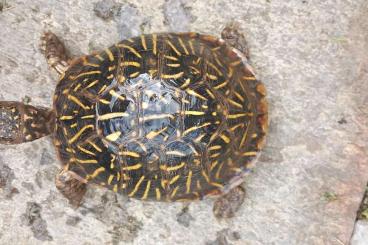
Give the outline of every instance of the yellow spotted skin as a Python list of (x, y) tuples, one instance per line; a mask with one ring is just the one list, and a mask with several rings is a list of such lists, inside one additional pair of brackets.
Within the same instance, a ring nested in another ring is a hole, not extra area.
[(147, 35), (125, 40), (101, 52), (83, 57), (74, 62), (58, 83), (54, 99), (54, 107), (56, 114), (55, 145), (65, 168), (74, 172), (89, 183), (101, 185), (130, 197), (146, 200), (168, 201), (200, 199), (206, 196), (220, 194), (244, 176), (262, 146), (267, 129), (267, 105), (264, 98), (265, 90), (263, 86), (255, 77), (245, 59), (222, 41), (213, 37), (194, 33), (177, 33)]

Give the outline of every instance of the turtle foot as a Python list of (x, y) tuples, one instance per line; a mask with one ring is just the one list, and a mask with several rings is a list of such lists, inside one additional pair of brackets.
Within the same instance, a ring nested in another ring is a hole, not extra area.
[(229, 191), (228, 193), (218, 198), (215, 202), (213, 207), (213, 211), (216, 218), (221, 219), (226, 218), (230, 218), (234, 217), (236, 213), (240, 208), (242, 204), (244, 201), (246, 193), (245, 192), (244, 188), (240, 186), (237, 186)]
[(66, 170), (61, 170), (58, 174), (55, 181), (57, 189), (68, 199), (70, 204), (74, 207), (79, 207), (85, 194), (87, 189), (86, 187), (86, 183), (85, 183), (81, 181), (76, 178), (74, 173), (70, 171)]
[(46, 32), (42, 35), (41, 40), (41, 49), (44, 54), (49, 65), (52, 68), (59, 74), (61, 74), (66, 71), (69, 65), (68, 57), (67, 52), (65, 46), (56, 35), (51, 32)]

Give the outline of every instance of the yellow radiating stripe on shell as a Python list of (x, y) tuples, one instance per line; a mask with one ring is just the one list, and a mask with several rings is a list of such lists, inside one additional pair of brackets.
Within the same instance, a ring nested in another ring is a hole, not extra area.
[(134, 195), (138, 190), (141, 184), (145, 178), (145, 176), (141, 176), (141, 177), (135, 186), (133, 190), (134, 191), (132, 191), (127, 195), (130, 197), (134, 196)]
[(73, 90), (74, 92), (78, 91), (78, 90), (82, 85), (80, 82)]
[(147, 183), (145, 191), (142, 197), (142, 201), (143, 200), (147, 199), (151, 184), (151, 183), (150, 179)]
[(229, 103), (241, 109), (243, 109), (243, 106), (240, 104), (234, 101), (235, 100), (228, 99)]
[(153, 131), (149, 132), (146, 136), (147, 139), (152, 139), (156, 137), (162, 133), (167, 129), (167, 125), (166, 127), (158, 131)]
[(156, 199), (159, 200), (161, 199), (161, 193), (159, 189), (160, 188), (155, 188), (156, 194)]
[(106, 49), (105, 52), (107, 53), (108, 57), (111, 62), (114, 61), (114, 57), (110, 49)]
[(211, 80), (217, 80), (218, 78), (218, 77), (212, 74), (206, 73), (206, 76)]
[(147, 50), (147, 46), (146, 42), (145, 37), (144, 35), (141, 35), (141, 42), (144, 49), (145, 50)]
[(121, 66), (128, 66), (141, 67), (141, 64), (139, 62), (129, 61), (125, 61), (121, 63)]
[(191, 186), (192, 174), (193, 174), (191, 169), (188, 174), (187, 180), (186, 183), (186, 192), (187, 194), (190, 193)]
[(214, 87), (215, 90), (217, 90), (224, 87), (228, 84), (228, 82), (230, 81), (226, 80), (224, 82)]
[(119, 155), (126, 156), (134, 157), (135, 158), (139, 158), (140, 156), (138, 153), (130, 151), (126, 151), (122, 152), (119, 152)]
[(60, 120), (70, 120), (74, 118), (74, 116), (64, 116), (60, 117)]
[(238, 99), (242, 101), (243, 103), (245, 101), (244, 97), (240, 94), (238, 92), (234, 92), (234, 93)]
[(168, 151), (167, 150), (166, 155), (172, 155), (182, 157), (186, 156), (187, 155), (182, 152), (178, 151)]
[(143, 164), (139, 163), (134, 165), (123, 167), (122, 166), (122, 170), (130, 171), (133, 170), (137, 170), (141, 168), (143, 166), (141, 165)]
[(99, 82), (99, 80), (95, 80), (89, 84), (86, 88), (87, 89), (95, 85)]
[(103, 85), (99, 91), (98, 90), (98, 94), (100, 94), (104, 92), (107, 87), (107, 85)]
[(244, 133), (240, 143), (239, 148), (241, 148), (245, 142), (246, 139), (248, 135), (248, 131), (250, 127), (248, 124)]
[(181, 56), (181, 54), (171, 42), (170, 40), (166, 40), (167, 43), (178, 56)]
[(194, 126), (188, 129), (183, 132), (183, 135), (185, 135), (195, 130), (205, 127), (209, 125), (211, 125), (211, 123), (205, 123), (199, 126)]
[(256, 152), (246, 152), (242, 153), (242, 156), (254, 156), (258, 153)]
[(198, 116), (203, 115), (206, 113), (202, 111), (184, 111), (184, 114), (187, 115), (191, 115)]
[(101, 74), (101, 71), (97, 70), (96, 71), (92, 71), (81, 73), (76, 76), (72, 76), (72, 75), (70, 76), (71, 80), (75, 80), (81, 77), (86, 76), (97, 74)]
[(178, 64), (168, 63), (170, 64), (166, 64), (167, 66), (172, 67), (179, 67), (182, 65)]
[(87, 179), (92, 179), (96, 178), (99, 174), (105, 171), (105, 168), (103, 167), (99, 167), (101, 168), (98, 168), (94, 171), (92, 175), (87, 175)]
[(209, 94), (212, 99), (215, 99), (215, 97), (213, 93), (208, 89), (206, 89), (206, 92)]
[(222, 162), (219, 167), (217, 171), (216, 170), (215, 178), (218, 179), (220, 178), (220, 174), (223, 166), (225, 164)]
[(113, 119), (114, 118), (125, 117), (129, 116), (129, 114), (125, 112), (114, 112), (116, 113), (111, 113), (105, 114), (98, 116), (98, 120), (102, 121), (105, 120)]
[(153, 33), (152, 38), (153, 52), (156, 56), (157, 53), (157, 36), (158, 35), (154, 34)]
[(209, 177), (203, 169), (201, 172), (201, 173), (203, 177), (204, 177), (208, 184), (209, 182), (210, 184), (210, 180)]
[(180, 38), (178, 38), (180, 44), (184, 51), (186, 55), (189, 55), (189, 53), (182, 39)]
[(101, 151), (103, 150), (94, 143), (90, 141), (87, 141), (88, 143), (89, 144), (93, 147), (99, 152), (103, 152)]
[(72, 101), (81, 107), (85, 110), (91, 109), (90, 108), (82, 103), (79, 99), (74, 96), (70, 95), (68, 95), (68, 99)]
[(217, 159), (216, 161), (212, 162), (210, 167), (210, 171), (211, 171), (216, 167), (219, 162)]
[(230, 138), (223, 134), (221, 134), (220, 137), (224, 142), (228, 144), (228, 142), (229, 144), (231, 140), (230, 139)]
[(68, 142), (70, 144), (74, 143), (87, 129), (94, 129), (94, 126), (92, 125), (87, 125), (85, 126), (72, 137)]
[(169, 182), (169, 185), (171, 185), (175, 183), (180, 177), (180, 175), (178, 175), (174, 176)]
[(208, 65), (215, 70), (218, 75), (222, 76), (223, 74), (218, 68), (217, 66), (210, 62), (207, 62)]
[(98, 163), (97, 160), (93, 159), (74, 159), (76, 162), (84, 164), (96, 164)]
[(184, 72), (179, 72), (181, 73), (173, 74), (162, 74), (161, 77), (163, 79), (177, 79), (183, 76), (184, 74)]
[(164, 171), (170, 172), (171, 171), (175, 171), (180, 169), (185, 166), (185, 162), (181, 162), (179, 165), (171, 166), (164, 165), (160, 165), (160, 169)]
[(119, 99), (123, 101), (125, 101), (125, 98), (119, 94), (115, 91), (114, 90), (110, 90), (109, 93), (111, 95), (118, 98)]
[(128, 76), (131, 78), (134, 78), (138, 76), (140, 73), (138, 70), (137, 72), (132, 73)]
[(195, 91), (190, 89), (186, 89), (186, 92), (189, 94), (199, 98), (206, 101), (208, 100), (207, 98), (199, 94)]
[(95, 115), (85, 115), (87, 116), (82, 116), (81, 119), (91, 119), (95, 118)]
[(215, 145), (208, 148), (209, 151), (215, 150), (218, 150), (222, 148), (222, 146), (220, 145)]
[(99, 103), (100, 102), (104, 104), (109, 105), (110, 103), (110, 101), (103, 99), (99, 99)]
[(170, 198), (174, 198), (176, 195), (179, 188), (179, 186), (175, 187), (170, 196)]
[(195, 55), (195, 51), (194, 47), (193, 42), (192, 40), (189, 40), (188, 44), (189, 42), (189, 46), (191, 50), (193, 55)]
[(122, 132), (119, 131), (115, 132), (111, 134), (106, 136), (106, 139), (113, 142), (115, 141), (120, 137), (121, 133)]
[(118, 47), (127, 49), (131, 52), (136, 56), (139, 58), (143, 58), (142, 57), (133, 47), (123, 44), (118, 44)]
[(230, 131), (233, 131), (240, 127), (244, 127), (244, 124), (242, 123), (240, 123), (230, 128)]
[(209, 184), (218, 188), (222, 188), (225, 186), (219, 183), (214, 182), (210, 182)]
[(191, 79), (189, 78), (188, 77), (185, 81), (180, 87), (182, 89), (186, 87), (191, 83)]
[(78, 145), (77, 148), (81, 151), (87, 154), (91, 155), (96, 156), (96, 154)]
[(241, 113), (239, 114), (228, 115), (227, 118), (229, 119), (236, 119), (242, 117), (249, 116), (253, 116), (253, 113)]
[(108, 184), (111, 185), (112, 181), (114, 177), (115, 176), (111, 174), (108, 179)]
[(164, 55), (164, 58), (175, 61), (179, 61), (178, 60), (176, 57), (167, 55)]

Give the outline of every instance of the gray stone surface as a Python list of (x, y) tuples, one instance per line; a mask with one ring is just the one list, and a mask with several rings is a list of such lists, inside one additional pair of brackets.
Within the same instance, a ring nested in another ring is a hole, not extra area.
[(278, 1), (274, 0), (204, 1), (141, 0), (111, 1), (110, 7), (97, 1), (69, 0), (48, 1), (44, 0), (8, 0), (0, 12), (0, 100), (21, 100), (28, 95), (34, 105), (50, 106), (52, 94), (57, 78), (56, 73), (50, 73), (38, 46), (40, 36), (43, 30), (51, 30), (62, 37), (74, 56), (109, 46), (121, 38), (140, 33), (159, 32), (173, 30), (190, 30), (218, 35), (223, 27), (232, 20), (238, 21), (248, 40), (252, 65), (267, 87), (270, 107), (270, 131), (266, 148), (255, 169), (246, 182), (247, 198), (237, 217), (229, 220), (217, 221), (211, 213), (213, 200), (193, 203), (185, 212), (183, 204), (142, 202), (115, 195), (102, 189), (89, 189), (84, 205), (75, 211), (57, 191), (53, 182), (59, 166), (50, 139), (45, 138), (32, 143), (15, 146), (0, 146), (1, 201), (0, 206), (0, 244), (98, 244), (347, 244), (351, 236), (356, 214), (368, 177), (367, 151), (368, 143), (368, 26), (367, 22), (368, 2), (364, 0), (304, 0)]
[(364, 245), (368, 244), (368, 221), (361, 220), (356, 223), (355, 228), (354, 234), (351, 240), (351, 245)]

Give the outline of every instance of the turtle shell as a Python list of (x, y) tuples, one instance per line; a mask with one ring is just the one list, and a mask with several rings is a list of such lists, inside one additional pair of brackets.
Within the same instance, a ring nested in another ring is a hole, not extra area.
[(101, 52), (83, 57), (75, 61), (62, 77), (57, 86), (54, 98), (54, 106), (56, 114), (55, 145), (65, 169), (73, 171), (83, 181), (100, 185), (135, 198), (160, 201), (191, 200), (222, 193), (238, 183), (249, 170), (250, 165), (262, 146), (267, 128), (267, 105), (264, 98), (265, 90), (263, 86), (255, 77), (244, 56), (221, 40), (211, 36), (192, 33), (145, 35), (125, 40)]

